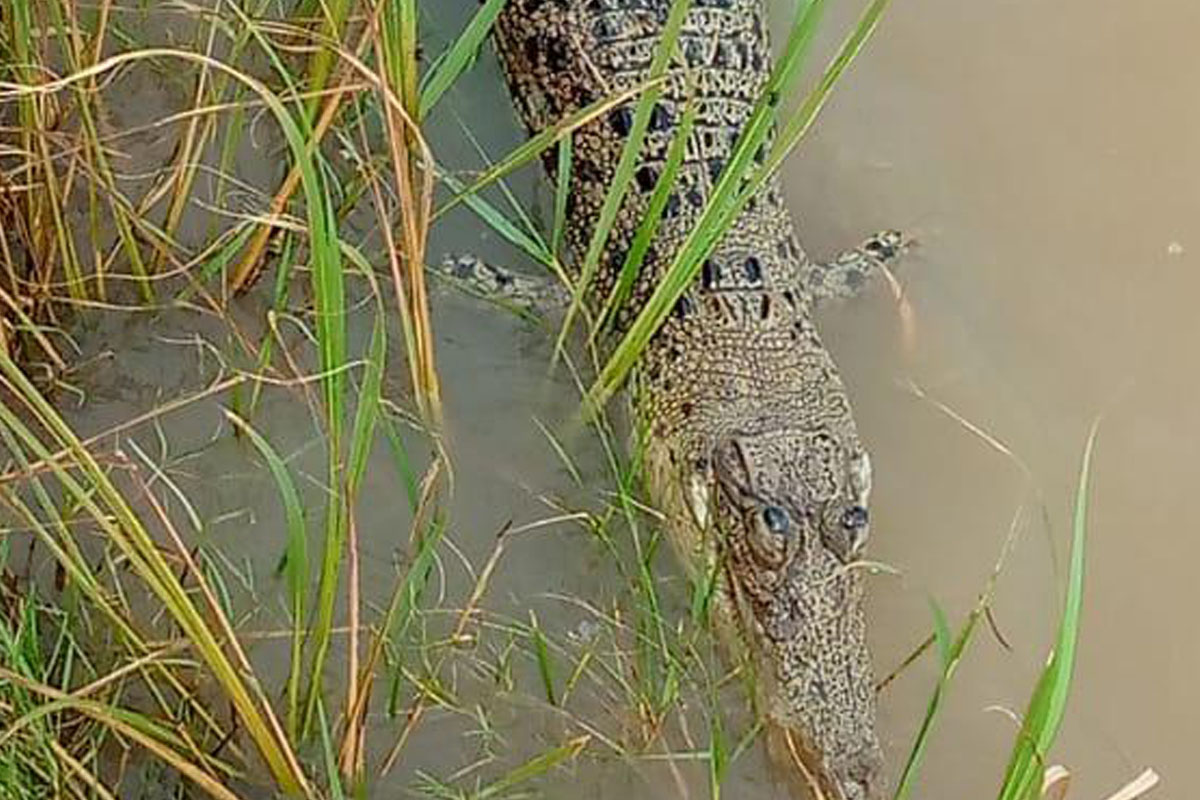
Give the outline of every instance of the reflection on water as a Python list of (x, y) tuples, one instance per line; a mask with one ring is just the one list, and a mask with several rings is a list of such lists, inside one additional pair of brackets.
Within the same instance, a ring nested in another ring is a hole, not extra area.
[[(1193, 301), (1199, 288), (1200, 112), (1191, 101), (1200, 61), (1192, 42), (1200, 10), (1183, 0), (1130, 4), (900, 0), (787, 170), (787, 187), (811, 251), (826, 255), (883, 227), (903, 227), (923, 243), (900, 269), (914, 325), (908, 338), (886, 286), (822, 313), (826, 337), (844, 369), (875, 464), (874, 556), (900, 570), (872, 585), (872, 632), (879, 671), (888, 672), (930, 631), (930, 597), (959, 618), (975, 600), (1015, 519), (1022, 535), (998, 588), (994, 619), (1010, 650), (985, 633), (966, 658), (926, 759), (921, 797), (979, 797), (994, 792), (1016, 727), (996, 706), (1021, 710), (1055, 628), (1075, 472), (1087, 427), (1096, 414), (1105, 413), (1097, 456), (1087, 595), (1077, 680), (1057, 756), (1076, 771), (1072, 797), (1098, 798), (1150, 763), (1172, 784), (1200, 731), (1200, 690), (1192, 679), (1200, 654), (1189, 616), (1192, 568), (1200, 552), (1188, 499), (1200, 440), (1200, 381), (1191, 351), (1200, 341)], [(577, 490), (532, 418), (563, 419), (575, 400), (569, 380), (544, 378), (549, 336), (464, 299), (441, 300), (436, 320), (455, 457), (457, 540), (477, 563), (502, 525), (548, 515), (542, 495), (595, 498), (608, 486), (598, 452), (576, 452), (588, 486)], [(183, 488), (217, 521), (207, 534), (269, 574), (278, 547), (254, 535), (283, 528), (267, 474), (252, 474), (245, 450), (228, 441), (209, 445), (221, 413), (212, 405), (173, 419), (169, 431), (188, 471)], [(580, 626), (581, 615), (544, 599), (549, 592), (598, 599), (617, 581), (598, 546), (569, 525), (514, 546), (493, 594), (497, 607), (520, 616), (535, 604), (544, 624), (561, 632)], [(156, 403), (164, 375), (180, 387), (195, 379), (175, 340), (195, 325), (175, 318), (159, 322), (152, 338), (141, 324), (100, 323), (94, 341), (121, 353), (120, 368), (90, 387), (92, 402), (73, 418), (90, 433)], [(706, 796), (705, 770), (602, 760), (585, 762), (548, 792), (598, 797)], [(454, 143), (458, 112), (494, 157), (520, 140), (490, 57), (485, 56), (435, 121)], [(388, 585), (396, 546), (407, 534), (408, 516), (387, 457), (369, 470), (368, 495), (397, 500), (372, 504), (360, 522), (366, 585)], [(881, 724), (893, 771), (899, 767), (921, 717), (936, 666), (927, 658), (894, 682), (883, 698)], [(445, 775), (464, 764), (461, 720), (435, 719), (380, 796), (394, 796), (419, 766)], [(273, 397), (263, 431), (313, 475), (320, 475), (320, 444), (304, 405)], [(516, 256), (463, 214), (438, 231), (430, 255), (467, 251), (512, 262)], [(758, 754), (737, 762), (724, 790), (737, 799), (776, 797)], [(494, 711), (509, 740), (547, 736), (556, 723), (518, 703)], [(428, 20), (437, 31), (455, 31), (474, 7), (473, 0), (452, 0)], [(1005, 456), (935, 405), (936, 400), (1000, 440), (1016, 457)], [(439, 154), (445, 163), (474, 163), (466, 142)], [(826, 30), (843, 30), (856, 9), (839, 3)], [(390, 742), (396, 725), (380, 720), (380, 747)]]

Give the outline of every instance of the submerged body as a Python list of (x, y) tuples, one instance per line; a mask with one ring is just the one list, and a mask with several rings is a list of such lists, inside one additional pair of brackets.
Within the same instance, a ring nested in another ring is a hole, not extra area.
[[(868, 800), (881, 792), (881, 754), (876, 734), (873, 677), (865, 636), (863, 572), (856, 564), (867, 537), (870, 461), (857, 433), (844, 386), (810, 316), (817, 297), (842, 293), (864, 270), (893, 256), (898, 241), (885, 236), (827, 267), (812, 262), (800, 246), (775, 180), (749, 205), (705, 264), (701, 275), (648, 346), (637, 369), (633, 389), (652, 502), (664, 512), (672, 541), (695, 576), (714, 568), (722, 581), (715, 611), (719, 627), (734, 631), (753, 656), (768, 722), (790, 740), (789, 749), (832, 800)], [(596, 275), (595, 297), (607, 298), (646, 209), (688, 98), (686, 72), (694, 82), (698, 116), (679, 176), (619, 328), (642, 306), (700, 214), (767, 79), (771, 62), (762, 0), (693, 0), (665, 90), (651, 117), (640, 163)], [(541, 130), (594, 101), (642, 84), (658, 44), (671, 0), (511, 0), (497, 22), (496, 41), (517, 107), (530, 130)], [(568, 237), (577, 256), (586, 250), (632, 123), (635, 100), (574, 133)]]

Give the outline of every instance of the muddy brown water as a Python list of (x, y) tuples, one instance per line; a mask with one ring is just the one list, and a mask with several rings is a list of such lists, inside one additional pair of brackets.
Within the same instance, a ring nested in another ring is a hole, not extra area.
[[(1015, 518), (1020, 536), (996, 589), (995, 621), (1010, 649), (983, 631), (961, 666), (926, 757), (917, 797), (966, 798), (994, 795), (1015, 731), (1014, 721), (996, 708), (1022, 709), (1049, 646), (1061, 597), (1074, 480), (1088, 425), (1104, 414), (1096, 457), (1082, 638), (1071, 702), (1054, 759), (1073, 771), (1072, 799), (1102, 798), (1149, 765), (1165, 776), (1159, 796), (1188, 797), (1191, 744), (1200, 738), (1200, 644), (1193, 615), (1200, 544), (1190, 503), (1200, 445), (1200, 377), (1193, 358), (1200, 330), (1193, 307), (1200, 285), (1200, 112), (1194, 104), (1200, 7), (1178, 0), (1149, 4), (897, 0), (787, 170), (787, 189), (810, 251), (824, 256), (881, 227), (904, 227), (921, 241), (900, 269), (906, 312), (884, 284), (821, 313), (822, 327), (850, 385), (861, 428), (875, 458), (873, 557), (898, 570), (871, 582), (871, 636), (878, 670), (888, 672), (931, 630), (930, 598), (960, 621), (985, 583)], [(454, 538), (474, 564), (482, 563), (500, 526), (550, 516), (544, 496), (593, 505), (610, 484), (594, 442), (576, 446), (585, 486), (577, 487), (534, 422), (566, 419), (576, 396), (568, 377), (545, 378), (550, 334), (460, 296), (440, 295), (435, 319), (455, 460)], [(145, 429), (133, 438), (168, 466), (207, 522), (202, 536), (246, 574), (237, 596), (260, 600), (244, 627), (263, 630), (283, 620), (271, 574), (283, 522), (269, 477), (222, 429), (216, 402), (196, 406), (165, 421), (161, 440)], [(215, 362), (191, 338), (198, 332), (220, 342), (222, 329), (173, 312), (153, 319), (92, 319), (80, 332), (86, 352), (113, 351), (115, 358), (79, 378), (90, 398), (70, 416), (85, 433), (100, 430), (212, 377)], [(621, 586), (603, 550), (577, 527), (561, 524), (516, 540), (490, 594), (496, 608), (522, 618), (532, 606), (549, 632), (565, 638), (589, 618), (578, 607), (548, 597), (561, 593), (599, 602)], [(520, 141), (493, 59), (486, 53), (433, 120), (444, 163), (478, 164), (458, 130), (459, 116), (494, 157)], [(707, 796), (703, 766), (605, 758), (584, 760), (540, 785), (546, 796), (615, 797)], [(359, 524), (365, 584), (378, 598), (394, 576), (394, 555), (410, 519), (393, 464), (381, 447), (369, 471)], [(375, 796), (398, 797), (420, 768), (445, 776), (479, 756), (479, 736), (465, 744), (472, 721), (436, 711)], [(290, 393), (268, 392), (260, 424), (305, 482), (306, 497), (319, 497), (322, 442), (306, 406)], [(901, 675), (881, 697), (881, 732), (894, 776), (918, 727), (937, 668), (928, 657)], [(503, 740), (522, 753), (562, 742), (563, 722), (537, 706), (535, 679), (525, 694), (483, 695)], [(465, 214), (437, 229), (430, 255), (462, 251), (527, 267), (517, 254)], [(187, 99), (163, 78), (140, 77), (140, 91), (110, 98), (117, 126)], [(723, 792), (733, 798), (779, 797), (755, 751), (736, 762)], [(467, 19), (472, 2), (439, 0), (427, 23), (443, 41)], [(261, 157), (279, 146), (264, 129), (243, 154), (254, 183), (265, 189), (276, 179)], [(856, 9), (835, 3), (821, 45), (828, 52)], [(283, 667), (283, 651), (266, 642), (255, 652), (268, 670)], [(389, 746), (399, 726), (373, 719), (376, 747)], [(144, 159), (165, 159), (171, 149), (155, 138), (142, 144)], [(1001, 454), (960, 420), (984, 429), (1013, 453)], [(656, 562), (664, 585), (679, 581), (676, 564)], [(369, 325), (363, 313), (351, 323), (360, 345)], [(521, 198), (532, 197), (533, 175), (514, 184)], [(450, 555), (447, 581), (462, 584), (462, 571)], [(240, 311), (251, 320), (261, 309), (250, 300)]]

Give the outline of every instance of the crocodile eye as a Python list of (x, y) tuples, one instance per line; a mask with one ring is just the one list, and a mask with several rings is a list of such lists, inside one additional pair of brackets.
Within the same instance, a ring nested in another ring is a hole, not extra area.
[(747, 522), (746, 539), (753, 562), (765, 572), (759, 573), (759, 578), (765, 580), (786, 564), (789, 554), (797, 544), (800, 531), (793, 526), (793, 522), (785, 509), (774, 505), (763, 505)]
[(787, 512), (778, 506), (771, 505), (764, 508), (762, 512), (763, 521), (768, 530), (777, 535), (783, 536), (789, 534), (790, 522)]
[(867, 509), (863, 506), (857, 505), (846, 509), (842, 517), (842, 527), (848, 530), (856, 530), (865, 527), (869, 521), (869, 515)]

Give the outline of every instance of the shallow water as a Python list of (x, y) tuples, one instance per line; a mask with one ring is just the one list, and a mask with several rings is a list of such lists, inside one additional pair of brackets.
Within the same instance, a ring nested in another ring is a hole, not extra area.
[[(995, 705), (1021, 711), (1050, 643), (1059, 606), (1075, 476), (1088, 425), (1104, 413), (1096, 459), (1087, 592), (1076, 682), (1056, 758), (1074, 771), (1072, 798), (1103, 797), (1148, 764), (1160, 771), (1171, 796), (1182, 796), (1190, 745), (1200, 736), (1199, 642), (1190, 623), (1191, 566), (1200, 554), (1186, 502), (1200, 437), (1200, 376), (1190, 367), (1200, 328), (1190, 307), (1200, 283), (1195, 217), (1200, 204), (1200, 111), (1189, 101), (1200, 62), (1191, 41), (1200, 10), (1180, 0), (1155, 5), (898, 0), (788, 168), (787, 187), (810, 252), (827, 255), (882, 227), (902, 226), (921, 241), (899, 270), (909, 310), (906, 318), (885, 285), (822, 313), (823, 330), (846, 375), (875, 467), (873, 556), (900, 571), (872, 579), (870, 621), (879, 672), (896, 666), (931, 629), (930, 597), (960, 620), (982, 588), (1015, 517), (1021, 534), (998, 585), (994, 618), (1011, 651), (983, 630), (961, 668), (927, 755), (918, 797), (980, 797), (995, 792), (1016, 727)], [(568, 377), (545, 378), (551, 334), (463, 297), (442, 295), (435, 318), (455, 468), (453, 539), (478, 567), (501, 527), (554, 515), (544, 496), (594, 508), (612, 484), (594, 442), (572, 445), (585, 480), (578, 488), (533, 420), (566, 419), (576, 396)], [(202, 536), (255, 576), (237, 591), (266, 602), (243, 626), (260, 631), (281, 624), (271, 575), (283, 522), (269, 477), (237, 442), (219, 438), (220, 406), (211, 401), (169, 418), (163, 430), (173, 474), (208, 523)], [(173, 312), (152, 320), (109, 319), (90, 323), (84, 350), (113, 350), (117, 360), (79, 378), (90, 399), (71, 419), (88, 434), (211, 379), (216, 362), (182, 341), (198, 330), (220, 342), (222, 328)], [(570, 594), (600, 604), (622, 589), (604, 549), (576, 525), (563, 524), (516, 538), (489, 594), (489, 608), (524, 620), (532, 607), (548, 632), (562, 638), (589, 616), (548, 594)], [(490, 55), (485, 54), (433, 122), (441, 161), (471, 167), (478, 163), (457, 131), (459, 114), (494, 158), (521, 140)], [(707, 796), (704, 766), (602, 758), (583, 760), (542, 785), (546, 796), (615, 797)], [(410, 516), (394, 467), (381, 445), (369, 472), (360, 519), (365, 587), (378, 600), (392, 580), (395, 550), (407, 539)], [(579, 732), (536, 703), (536, 673), (525, 669), (524, 697), (468, 683), (513, 752), (533, 753)], [(272, 389), (257, 423), (305, 480), (306, 494), (317, 508), (322, 461), (319, 433), (298, 393)], [(435, 712), (375, 796), (396, 797), (421, 768), (445, 776), (478, 756), (459, 737), (473, 722)], [(924, 712), (936, 667), (929, 656), (897, 678), (881, 699), (881, 731), (895, 775)], [(505, 263), (525, 263), (471, 217), (460, 213), (437, 230), (431, 254), (470, 252)], [(755, 751), (736, 762), (724, 793), (735, 798), (778, 797)], [(459, 28), (475, 3), (441, 0), (429, 26), (443, 39)], [(113, 100), (117, 126), (155, 109), (142, 101)], [(1007, 457), (935, 405), (936, 401), (992, 435), (1014, 454)], [(855, 11), (837, 3), (826, 24), (826, 51)], [(399, 725), (373, 719), (376, 747), (389, 747)], [(284, 664), (282, 650), (267, 642), (255, 649), (261, 664)], [(659, 558), (661, 581), (677, 589), (678, 568)], [(135, 440), (159, 457), (159, 439), (144, 429)], [(142, 156), (166, 159), (171, 149), (155, 139)], [(397, 336), (391, 384), (404, 386)], [(450, 556), (448, 582), (461, 589), (463, 572)], [(535, 194), (528, 176), (513, 185), (523, 200)], [(262, 310), (251, 299), (240, 306), (248, 320)], [(364, 313), (354, 323), (360, 343), (369, 323)], [(260, 147), (278, 146), (264, 131)]]

